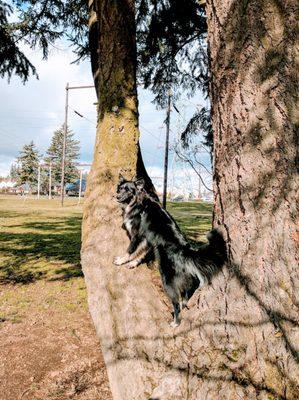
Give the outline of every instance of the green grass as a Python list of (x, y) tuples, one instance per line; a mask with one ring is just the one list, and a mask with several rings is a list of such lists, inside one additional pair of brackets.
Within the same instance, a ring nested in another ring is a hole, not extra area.
[(176, 220), (182, 231), (191, 239), (197, 241), (206, 241), (206, 234), (211, 228), (212, 208), (212, 204), (208, 203), (187, 202), (185, 203), (167, 203), (167, 209)]
[[(59, 200), (31, 199), (24, 200), (14, 197), (0, 197), (0, 283), (18, 283), (25, 284), (40, 280), (67, 280), (83, 276), (80, 265), (80, 251), (82, 207), (78, 206), (76, 199), (67, 199), (64, 209), (60, 207)], [(199, 241), (204, 240), (206, 232), (210, 229), (212, 205), (207, 203), (189, 203), (168, 203), (168, 210), (177, 221), (182, 230), (191, 239)]]
[(28, 200), (24, 201), (19, 198), (0, 198), (0, 283), (29, 283), (41, 279), (60, 279), (65, 280), (75, 277), (82, 276), (80, 265), (81, 207), (76, 206), (76, 200), (68, 200), (65, 208), (61, 209), (58, 200)]

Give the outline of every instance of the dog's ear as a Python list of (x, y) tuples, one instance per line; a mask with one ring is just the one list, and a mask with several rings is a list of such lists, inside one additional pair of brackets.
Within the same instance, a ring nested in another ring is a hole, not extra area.
[(121, 184), (125, 182), (126, 181), (124, 177), (123, 177), (121, 173), (119, 175), (119, 183)]
[(135, 184), (137, 188), (137, 189), (142, 190), (140, 189), (144, 189), (145, 185), (145, 180), (142, 178), (138, 178), (135, 180)]

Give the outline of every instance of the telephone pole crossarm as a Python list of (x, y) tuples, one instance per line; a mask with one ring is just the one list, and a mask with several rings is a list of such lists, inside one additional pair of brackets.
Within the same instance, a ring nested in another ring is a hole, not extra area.
[(71, 86), (70, 86), (68, 82), (65, 89), (66, 91), (65, 112), (64, 130), (63, 143), (62, 155), (61, 172), (61, 206), (63, 206), (64, 202), (64, 196), (65, 176), (65, 168), (66, 150), (67, 134), (68, 112), (68, 106), (69, 90), (74, 89), (87, 89), (96, 87), (93, 85)]

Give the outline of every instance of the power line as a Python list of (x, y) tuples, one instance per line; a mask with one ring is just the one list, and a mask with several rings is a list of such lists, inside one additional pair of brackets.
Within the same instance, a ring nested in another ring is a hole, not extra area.
[(20, 136), (16, 135), (17, 134), (4, 130), (3, 132), (3, 128), (0, 128), (1, 132), (2, 130), (1, 136), (2, 134), (7, 135), (8, 138), (13, 138), (21, 140), (25, 139)]
[(86, 120), (96, 126), (97, 124), (93, 121), (84, 116), (83, 114), (74, 109), (70, 106), (68, 106), (70, 109), (74, 111), (74, 113), (75, 113), (80, 117)]
[(142, 156), (143, 155), (149, 155), (153, 161), (160, 162), (161, 160), (161, 159), (158, 155), (151, 152), (147, 150), (143, 149), (141, 149)]
[(156, 136), (146, 128), (142, 125), (140, 123), (139, 125), (142, 129), (148, 133), (157, 140), (161, 142), (161, 139)]

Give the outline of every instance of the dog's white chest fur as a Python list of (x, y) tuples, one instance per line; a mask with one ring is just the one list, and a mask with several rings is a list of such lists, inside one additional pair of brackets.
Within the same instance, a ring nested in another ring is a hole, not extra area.
[(125, 217), (123, 222), (126, 229), (129, 234), (131, 235), (132, 231), (132, 219), (127, 217), (132, 209), (133, 205), (131, 202), (126, 208), (125, 213), (126, 216)]
[(129, 234), (133, 233), (132, 232), (132, 223), (130, 219), (125, 218), (124, 221), (124, 223), (125, 227)]

